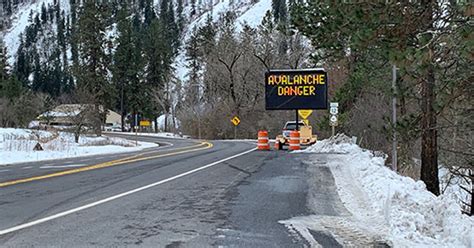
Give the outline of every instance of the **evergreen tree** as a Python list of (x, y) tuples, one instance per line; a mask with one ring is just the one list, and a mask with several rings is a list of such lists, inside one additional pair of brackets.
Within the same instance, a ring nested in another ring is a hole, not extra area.
[(203, 26), (199, 27), (197, 36), (199, 44), (200, 48), (201, 46), (202, 54), (205, 55), (210, 54), (216, 43), (217, 29), (216, 25), (214, 23), (211, 15), (208, 15), (205, 23)]
[[(202, 53), (201, 48), (199, 43), (198, 30), (194, 27), (192, 34), (190, 38), (186, 47), (186, 59), (188, 63), (187, 67), (190, 69), (188, 74), (189, 80), (189, 84), (195, 87), (199, 86), (199, 80), (201, 68)], [(191, 93), (191, 95), (196, 95), (195, 93)], [(190, 89), (197, 90), (192, 88)]]
[[(405, 125), (409, 125), (408, 132), (401, 135), (415, 140), (421, 139), (421, 178), (425, 183), (429, 191), (436, 195), (440, 195), (438, 175), (438, 114), (453, 102), (442, 101), (442, 89), (454, 87), (465, 89), (467, 74), (470, 70), (459, 71), (453, 68), (464, 68), (466, 45), (461, 38), (455, 42), (449, 42), (463, 30), (469, 29), (468, 18), (464, 13), (462, 5), (452, 2), (445, 4), (432, 0), (417, 2), (380, 2), (376, 4), (366, 3), (354, 4), (310, 1), (295, 5), (292, 14), (293, 24), (310, 39), (318, 51), (314, 53), (314, 61), (322, 61), (331, 62), (338, 59), (348, 59), (349, 80), (340, 90), (337, 97), (344, 113), (350, 111), (364, 89), (376, 86), (373, 81), (386, 82), (392, 65), (397, 65), (400, 79), (397, 83), (398, 97), (402, 99), (419, 99), (420, 109), (406, 114), (401, 117), (392, 132)], [(377, 85), (381, 91), (388, 89), (387, 85)], [(453, 97), (461, 92), (446, 93)], [(454, 76), (459, 79), (454, 81), (447, 79)], [(400, 106), (402, 112), (407, 111), (406, 107)], [(416, 90), (398, 90), (402, 87)], [(401, 96), (402, 92), (409, 95)], [(453, 57), (453, 52), (459, 55)], [(385, 78), (380, 72), (385, 72)], [(392, 97), (393, 92), (387, 94)]]
[(153, 1), (149, 0), (146, 0), (144, 4), (145, 4), (144, 11), (144, 22), (145, 26), (150, 26), (152, 22), (156, 17), (153, 5)]
[[(114, 92), (112, 85), (108, 82), (109, 64), (110, 61), (104, 50), (106, 46), (105, 31), (105, 22), (102, 13), (102, 6), (95, 1), (89, 0), (85, 0), (78, 20), (77, 41), (79, 56), (79, 62), (75, 67), (75, 75), (78, 82), (78, 86), (90, 93), (95, 99), (93, 103), (97, 112), (101, 115), (99, 120), (104, 120), (105, 116), (104, 110), (110, 107), (112, 102)], [(100, 128), (101, 122), (95, 123), (95, 132), (100, 135)]]
[(191, 19), (195, 16), (197, 12), (196, 11), (196, 0), (191, 0), (191, 4), (190, 19)]
[(45, 4), (44, 1), (41, 7), (41, 23), (44, 24), (47, 22), (48, 18), (48, 12)]
[(0, 43), (0, 81), (2, 81), (2, 82), (8, 79), (8, 69), (6, 55), (6, 50), (3, 46), (3, 42), (1, 40)]
[(177, 26), (179, 34), (180, 37), (182, 33), (183, 32), (185, 23), (185, 18), (183, 14), (183, 0), (177, 0)]
[(31, 72), (31, 68), (32, 66), (31, 61), (32, 61), (29, 56), (29, 52), (26, 49), (24, 40), (22, 35), (20, 33), (20, 44), (17, 52), (17, 56), (14, 68), (14, 71), (17, 76), (19, 80), (25, 84), (28, 84), (28, 79)]
[(0, 98), (5, 98), (11, 100), (17, 97), (22, 93), (23, 89), (22, 85), (16, 78), (11, 76), (9, 70), (9, 66), (7, 60), (7, 54), (6, 50), (3, 46), (2, 40), (0, 43)]
[(138, 33), (134, 31), (133, 23), (128, 19), (129, 13), (125, 5), (118, 13), (118, 28), (119, 36), (117, 39), (118, 44), (117, 49), (114, 55), (113, 78), (118, 94), (118, 107), (121, 111), (123, 125), (125, 122), (124, 117), (128, 111), (136, 112), (141, 108), (143, 103), (146, 102), (143, 95), (146, 90), (140, 83), (140, 77), (143, 64), (142, 59)]
[(279, 22), (285, 23), (288, 19), (288, 13), (286, 4), (286, 0), (272, 0), (272, 8), (274, 17), (274, 21), (277, 23), (281, 23)]

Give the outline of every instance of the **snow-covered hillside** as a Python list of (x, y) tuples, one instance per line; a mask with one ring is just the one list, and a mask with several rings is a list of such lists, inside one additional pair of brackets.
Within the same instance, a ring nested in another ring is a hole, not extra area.
[[(52, 5), (54, 2), (54, 0), (40, 0), (38, 1), (33, 1), (29, 4), (24, 4), (18, 8), (18, 9), (10, 18), (11, 23), (11, 27), (3, 32), (3, 40), (7, 50), (9, 58), (8, 61), (12, 66), (15, 60), (15, 56), (20, 44), (20, 34), (25, 32), (26, 27), (31, 24), (30, 15), (32, 14), (34, 16), (39, 14), (43, 5)], [(70, 7), (69, 4), (69, 0), (60, 0), (59, 2), (62, 10), (64, 10), (65, 14), (69, 14)]]
[[(256, 2), (253, 0), (220, 0), (212, 1), (200, 1), (201, 6), (197, 6), (197, 14), (190, 18), (191, 8), (189, 4), (184, 7), (183, 14), (187, 17), (188, 22), (185, 27), (185, 31), (183, 40), (186, 41), (190, 36), (191, 31), (194, 27), (198, 27), (203, 24), (209, 14), (215, 20), (223, 13), (230, 10), (234, 11), (237, 16), (237, 28), (239, 31), (244, 23), (254, 27), (258, 26), (263, 18), (267, 10), (271, 10), (271, 0), (260, 0)], [(3, 40), (8, 52), (9, 59), (8, 62), (12, 65), (15, 60), (16, 53), (20, 43), (20, 34), (25, 32), (25, 29), (30, 23), (29, 17), (31, 12), (34, 16), (41, 12), (41, 7), (44, 3), (47, 6), (53, 4), (54, 0), (37, 0), (19, 7), (17, 11), (10, 17), (11, 27), (3, 32)], [(176, 59), (175, 66), (180, 79), (184, 79), (187, 72), (183, 50)], [(69, 0), (59, 0), (61, 10), (64, 10), (66, 15), (70, 12)], [(156, 8), (158, 10), (159, 0), (154, 0)], [(116, 34), (116, 32), (109, 32), (108, 35), (112, 34)], [(109, 37), (111, 40), (115, 37)]]

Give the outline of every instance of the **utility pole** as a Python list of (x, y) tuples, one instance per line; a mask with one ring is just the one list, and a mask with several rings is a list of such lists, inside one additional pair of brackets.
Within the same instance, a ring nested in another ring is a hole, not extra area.
[(396, 125), (397, 119), (397, 106), (396, 108), (397, 103), (396, 94), (397, 94), (396, 79), (397, 75), (396, 74), (397, 69), (395, 65), (393, 65), (392, 68), (392, 88), (393, 92), (392, 105), (392, 119), (393, 133), (392, 154), (392, 169), (393, 171), (397, 171), (397, 148), (398, 144), (397, 137)]

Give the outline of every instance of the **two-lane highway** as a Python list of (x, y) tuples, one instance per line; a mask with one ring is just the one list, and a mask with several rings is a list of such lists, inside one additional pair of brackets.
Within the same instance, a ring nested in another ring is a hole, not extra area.
[[(113, 246), (136, 245), (159, 247), (170, 245), (194, 247), (231, 244), (235, 243), (235, 235), (224, 234), (229, 228), (230, 217), (237, 213), (233, 208), (241, 203), (233, 202), (238, 195), (238, 189), (253, 173), (258, 172), (268, 159), (274, 158), (275, 154), (256, 151), (254, 142), (222, 141), (203, 142), (183, 139), (170, 139), (150, 137), (138, 137), (143, 141), (151, 141), (159, 143), (160, 147), (127, 154), (88, 157), (23, 164), (8, 165), (9, 173), (0, 173), (0, 247), (47, 246), (75, 247), (80, 246)], [(299, 246), (293, 242), (295, 238), (288, 233), (285, 227), (277, 223), (273, 218), (282, 218), (294, 216), (294, 212), (301, 214), (306, 212), (304, 190), (291, 202), (284, 205), (292, 205), (290, 209), (284, 210), (278, 208), (265, 210), (266, 214), (274, 217), (261, 219), (271, 222), (271, 232), (263, 238), (258, 235), (254, 237), (256, 246), (264, 240), (264, 244)], [(290, 216), (274, 216), (273, 211), (283, 211)], [(246, 218), (246, 206), (241, 207), (241, 218)]]

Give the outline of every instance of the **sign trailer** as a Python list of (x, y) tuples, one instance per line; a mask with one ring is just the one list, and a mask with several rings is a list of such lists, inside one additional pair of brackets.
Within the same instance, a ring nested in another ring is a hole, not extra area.
[(289, 70), (284, 69), (280, 70), (270, 70), (265, 75), (265, 104), (266, 110), (296, 110), (296, 124), (298, 130), (298, 110), (327, 109), (327, 96), (328, 92), (327, 87), (328, 81), (327, 72), (323, 69), (303, 69)]

